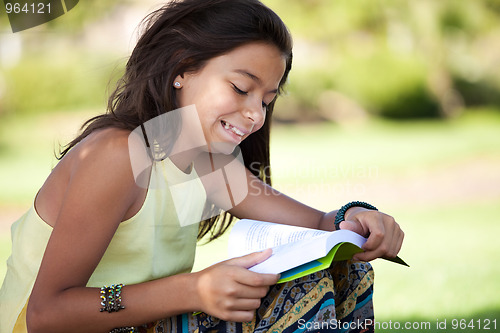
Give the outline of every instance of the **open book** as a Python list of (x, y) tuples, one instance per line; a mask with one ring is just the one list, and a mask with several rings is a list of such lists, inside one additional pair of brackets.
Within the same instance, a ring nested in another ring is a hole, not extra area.
[[(342, 230), (330, 232), (301, 227), (245, 219), (237, 222), (230, 232), (228, 244), (228, 254), (230, 258), (242, 256), (250, 253), (272, 248), (273, 254), (265, 261), (250, 268), (250, 270), (260, 273), (281, 273), (281, 278), (278, 283), (289, 281), (329, 267), (333, 261), (349, 260), (356, 253), (362, 252), (361, 248), (367, 239), (354, 232), (347, 230)], [(388, 260), (408, 266), (401, 258), (397, 257)]]

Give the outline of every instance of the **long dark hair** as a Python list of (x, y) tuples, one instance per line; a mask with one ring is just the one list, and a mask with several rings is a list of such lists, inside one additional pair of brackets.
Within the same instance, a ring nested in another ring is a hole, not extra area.
[[(292, 40), (289, 31), (279, 16), (258, 0), (173, 0), (147, 16), (142, 23), (144, 30), (127, 63), (125, 73), (118, 82), (117, 87), (108, 100), (108, 112), (90, 119), (83, 124), (81, 134), (69, 143), (60, 154), (59, 160), (75, 145), (95, 130), (111, 127), (133, 130), (142, 124), (160, 115), (178, 108), (173, 82), (177, 75), (202, 69), (207, 61), (250, 42), (263, 41), (276, 46), (286, 58), (286, 69), (278, 87), (281, 93), (292, 64)], [(245, 165), (251, 172), (266, 183), (271, 185), (269, 148), (271, 117), (276, 98), (268, 107), (264, 126), (240, 144)], [(228, 228), (234, 218), (228, 212), (200, 223), (198, 240), (210, 233), (209, 241), (217, 238)]]

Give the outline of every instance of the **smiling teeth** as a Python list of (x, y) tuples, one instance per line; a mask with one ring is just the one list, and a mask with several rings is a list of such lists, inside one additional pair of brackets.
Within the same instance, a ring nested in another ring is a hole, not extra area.
[(240, 136), (242, 136), (245, 134), (242, 132), (238, 129), (234, 127), (232, 127), (231, 130), (236, 134)]
[(244, 134), (244, 133), (240, 131), (240, 130), (233, 126), (232, 126), (226, 122), (224, 122), (224, 128), (228, 130), (232, 130), (231, 131), (239, 136), (243, 136)]

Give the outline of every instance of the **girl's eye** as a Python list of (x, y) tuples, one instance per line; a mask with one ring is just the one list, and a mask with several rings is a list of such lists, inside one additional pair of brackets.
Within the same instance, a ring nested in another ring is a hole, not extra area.
[[(245, 95), (244, 96), (248, 95), (248, 92), (246, 91), (244, 91), (239, 88), (234, 84), (232, 84), (233, 88), (235, 91), (237, 93), (241, 95)], [(263, 109), (267, 109), (268, 105), (269, 104), (266, 104), (263, 100), (262, 102), (262, 107)]]
[(237, 93), (241, 95), (246, 95), (249, 93), (240, 89), (234, 84), (232, 84), (233, 88), (236, 92)]

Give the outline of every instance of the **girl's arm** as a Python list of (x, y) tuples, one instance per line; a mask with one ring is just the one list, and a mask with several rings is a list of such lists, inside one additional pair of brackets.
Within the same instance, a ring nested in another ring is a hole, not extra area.
[(69, 164), (70, 175), (59, 213), (46, 249), (27, 309), (27, 324), (30, 332), (108, 332), (115, 327), (134, 326), (182, 313), (201, 310), (228, 320), (250, 320), (268, 286), (278, 281), (276, 275), (264, 275), (251, 272), (245, 269), (267, 258), (270, 253), (259, 253), (225, 262), (200, 272), (191, 274), (182, 274), (153, 281), (124, 287), (122, 293), (122, 303), (126, 308), (115, 313), (100, 312), (100, 288), (86, 288), (87, 282), (101, 259), (119, 224), (136, 200), (143, 200), (133, 178), (128, 153), (128, 134), (117, 130), (105, 130), (92, 135), (73, 149), (65, 158)]
[[(264, 183), (246, 169), (248, 188), (248, 194), (242, 202), (229, 211), (239, 218), (245, 218), (306, 227), (330, 231), (334, 230), (334, 221), (337, 210), (329, 212), (322, 212), (299, 202), (283, 194)], [(369, 238), (363, 247), (365, 252), (356, 255), (354, 259), (369, 261), (379, 257), (395, 257), (401, 248), (404, 236), (403, 232), (393, 217), (378, 211), (370, 210), (358, 207), (348, 209), (345, 215), (345, 221), (340, 224), (341, 229), (349, 229)]]

